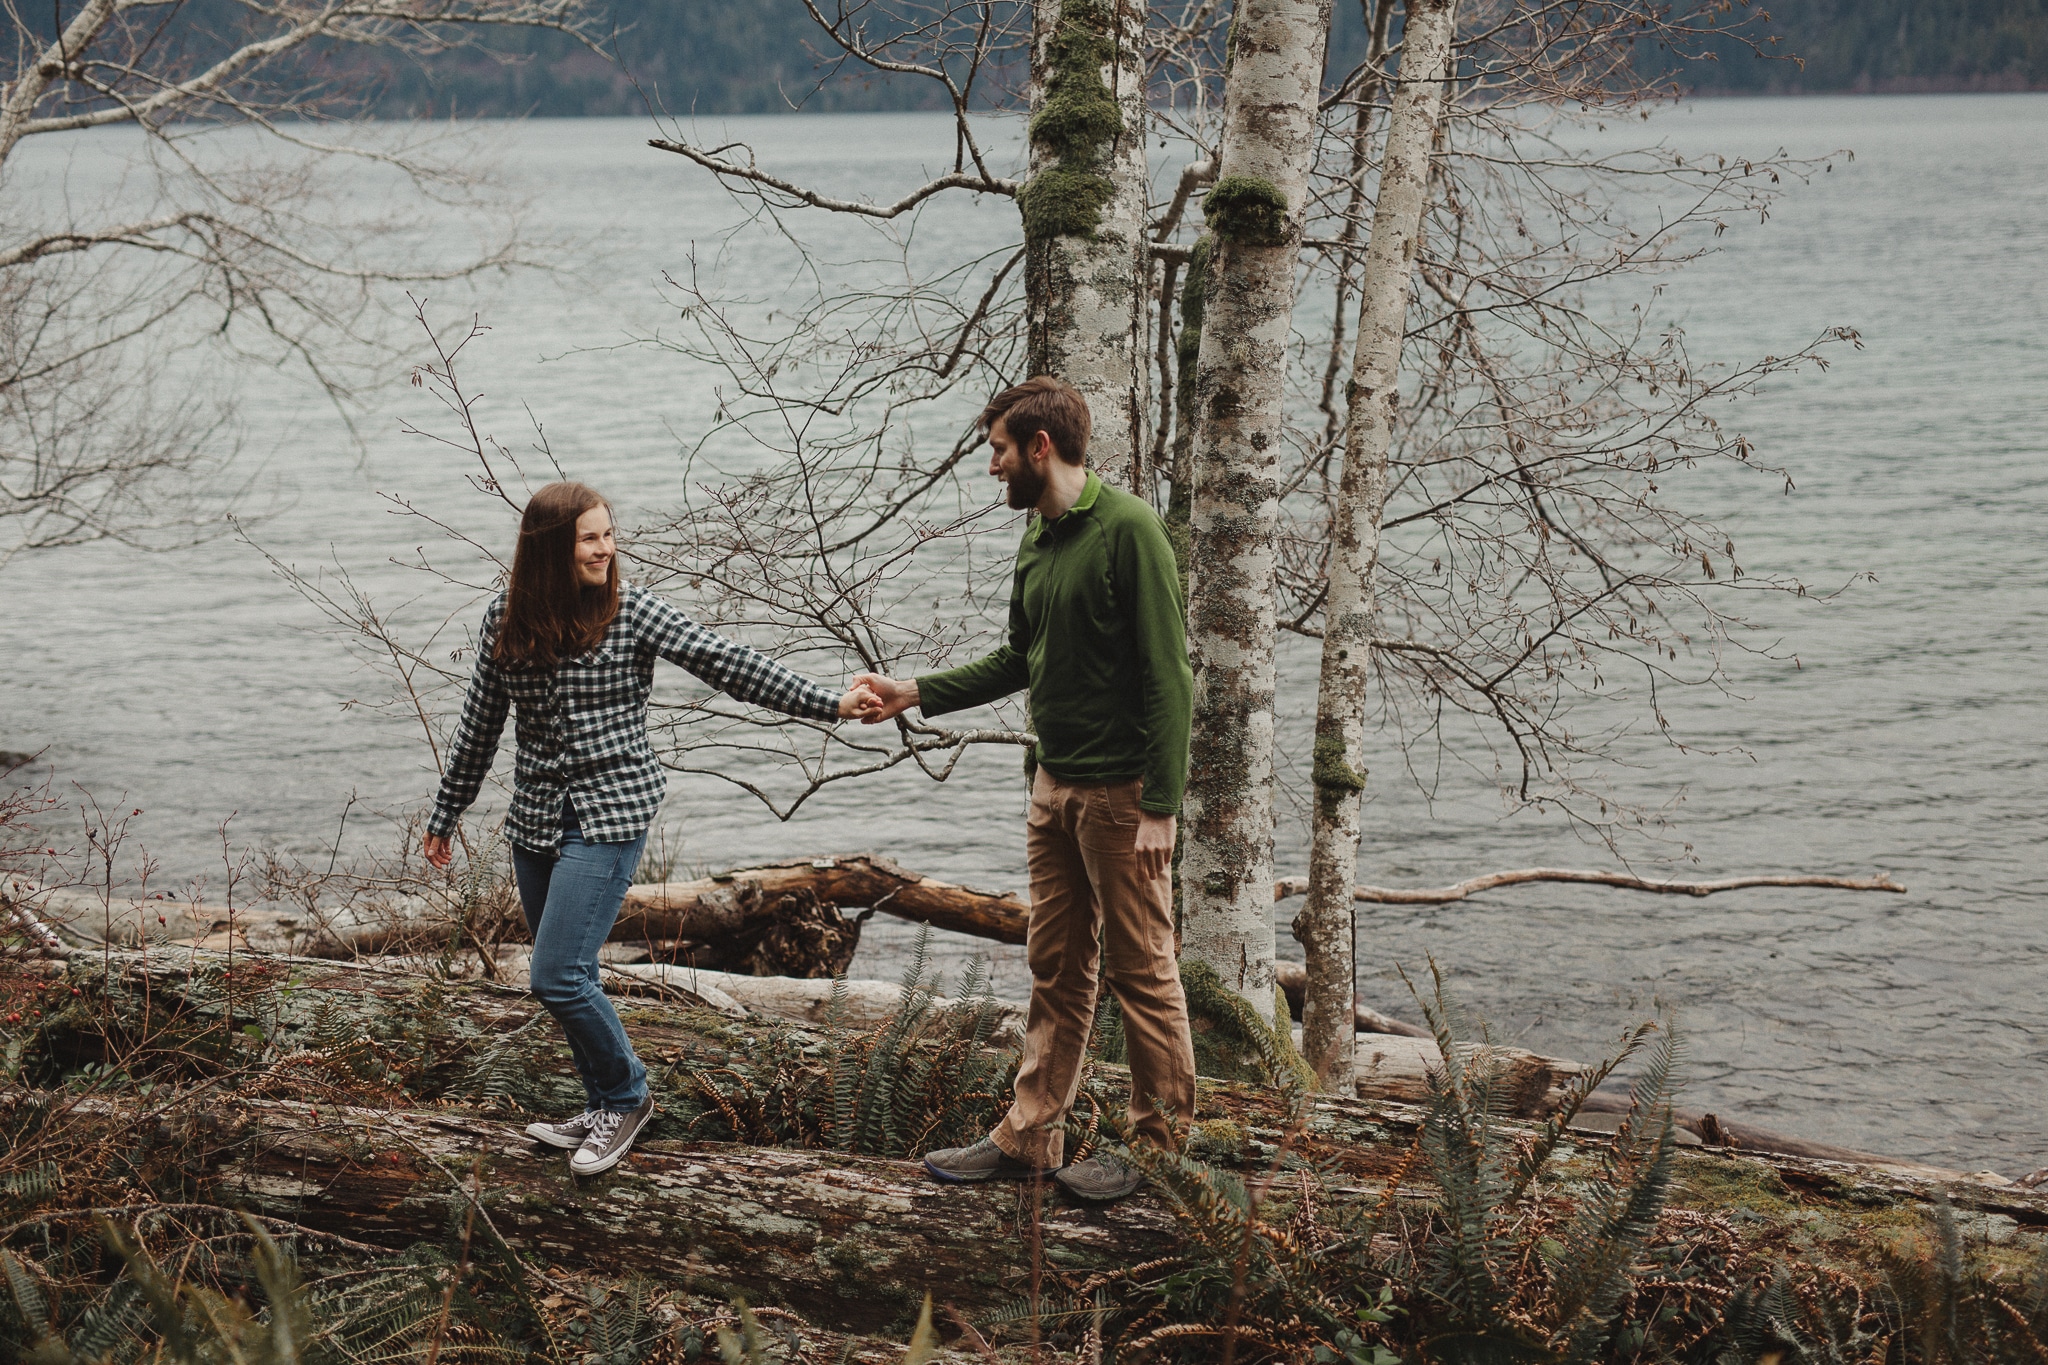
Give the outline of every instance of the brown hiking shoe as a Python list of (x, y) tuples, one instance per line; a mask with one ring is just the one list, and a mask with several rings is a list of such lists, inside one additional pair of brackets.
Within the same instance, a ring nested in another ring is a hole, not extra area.
[(1038, 1169), (1009, 1156), (988, 1137), (968, 1147), (935, 1150), (924, 1157), (925, 1170), (936, 1179), (948, 1183), (975, 1183), (996, 1180), (1032, 1180), (1053, 1175), (1056, 1168)]
[(1089, 1157), (1058, 1172), (1054, 1178), (1063, 1188), (1080, 1198), (1093, 1201), (1110, 1201), (1127, 1197), (1145, 1183), (1145, 1176), (1131, 1163), (1107, 1149), (1097, 1148)]

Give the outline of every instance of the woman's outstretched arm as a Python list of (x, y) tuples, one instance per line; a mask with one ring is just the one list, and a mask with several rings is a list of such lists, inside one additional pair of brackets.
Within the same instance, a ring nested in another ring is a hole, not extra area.
[(797, 717), (827, 720), (858, 716), (878, 703), (864, 687), (841, 692), (806, 679), (758, 651), (704, 628), (661, 597), (648, 593), (639, 598), (646, 616), (643, 636), (660, 656), (735, 698)]
[(497, 628), (502, 610), (502, 597), (489, 608), (479, 637), (477, 660), (444, 770), (434, 808), (428, 820), (424, 852), (436, 867), (446, 867), (452, 856), (450, 841), (462, 813), (474, 802), (491, 767), (511, 703), (501, 672), (493, 657)]

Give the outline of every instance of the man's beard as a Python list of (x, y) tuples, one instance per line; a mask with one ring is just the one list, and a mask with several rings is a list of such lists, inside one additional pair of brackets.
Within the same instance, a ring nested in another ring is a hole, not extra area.
[(1046, 477), (1027, 461), (1011, 473), (1007, 481), (1007, 505), (1014, 510), (1027, 510), (1035, 506), (1043, 496), (1047, 483)]

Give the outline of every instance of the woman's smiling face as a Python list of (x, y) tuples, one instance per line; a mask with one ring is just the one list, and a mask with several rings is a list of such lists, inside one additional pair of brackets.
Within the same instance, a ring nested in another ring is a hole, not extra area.
[(614, 531), (611, 513), (607, 507), (600, 505), (583, 512), (577, 520), (574, 551), (576, 575), (579, 583), (587, 587), (602, 587), (606, 584), (615, 551)]

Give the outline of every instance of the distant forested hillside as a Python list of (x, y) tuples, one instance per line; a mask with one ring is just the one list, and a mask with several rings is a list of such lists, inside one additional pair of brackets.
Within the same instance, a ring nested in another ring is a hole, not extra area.
[[(799, 0), (642, 0), (613, 6), (623, 25), (616, 45), (632, 80), (554, 37), (528, 37), (518, 65), (503, 67), (473, 59), (389, 72), (378, 107), (385, 112), (531, 113), (537, 115), (628, 114), (644, 112), (643, 97), (674, 113), (765, 113), (801, 106), (813, 110), (935, 108), (931, 82), (826, 76), (819, 67), (826, 49)], [(1732, 35), (1713, 41), (1714, 60), (1674, 63), (1668, 54), (1648, 49), (1638, 55), (1639, 67), (1675, 70), (1681, 83), (1702, 93), (1793, 93), (2048, 89), (2048, 0), (1760, 0), (1727, 15), (1776, 55), (1763, 61)], [(1347, 66), (1363, 53), (1359, 0), (1338, 0), (1330, 58), (1333, 66)]]
[[(915, 78), (879, 78), (852, 63), (831, 67), (837, 54), (810, 19), (801, 0), (608, 0), (617, 65), (558, 35), (512, 30), (495, 38), (496, 52), (463, 51), (422, 63), (353, 48), (311, 59), (338, 108), (363, 103), (385, 116), (512, 115), (548, 116), (765, 113), (789, 110), (836, 111), (943, 107), (934, 82)], [(1723, 19), (1777, 55), (1759, 60), (1732, 34), (1709, 42), (1714, 59), (1683, 61), (1647, 45), (1635, 55), (1639, 70), (1674, 73), (1683, 86), (1704, 93), (1793, 93), (2048, 89), (2048, 0), (1738, 0)], [(234, 0), (184, 0), (184, 42), (200, 64), (238, 30), (242, 9)], [(1329, 60), (1334, 72), (1349, 69), (1365, 51), (1361, 0), (1337, 0)], [(1015, 102), (1017, 82), (1001, 75), (976, 91), (979, 104)], [(1029, 24), (1025, 0), (998, 0), (998, 23), (1019, 31)], [(42, 11), (27, 7), (21, 20), (32, 29), (48, 25)], [(888, 22), (878, 8), (868, 23)]]
[(832, 64), (839, 54), (796, 0), (615, 0), (608, 7), (615, 30), (605, 44), (620, 60), (616, 67), (561, 35), (515, 31), (497, 43), (499, 61), (477, 51), (450, 55), (425, 66), (385, 64), (374, 72), (358, 68), (350, 77), (370, 81), (376, 110), (383, 115), (497, 115), (568, 116), (641, 115), (651, 110), (676, 115), (773, 113), (799, 107), (812, 112), (946, 108), (940, 88), (930, 79), (878, 76), (858, 63)]
[(1689, 64), (1682, 74), (1689, 85), (1706, 92), (1751, 93), (1899, 92), (2048, 89), (2048, 0), (1763, 0), (1771, 21), (1755, 31), (1779, 40), (1769, 46), (1781, 59), (1759, 60), (1732, 38), (1717, 41), (1719, 61)]

